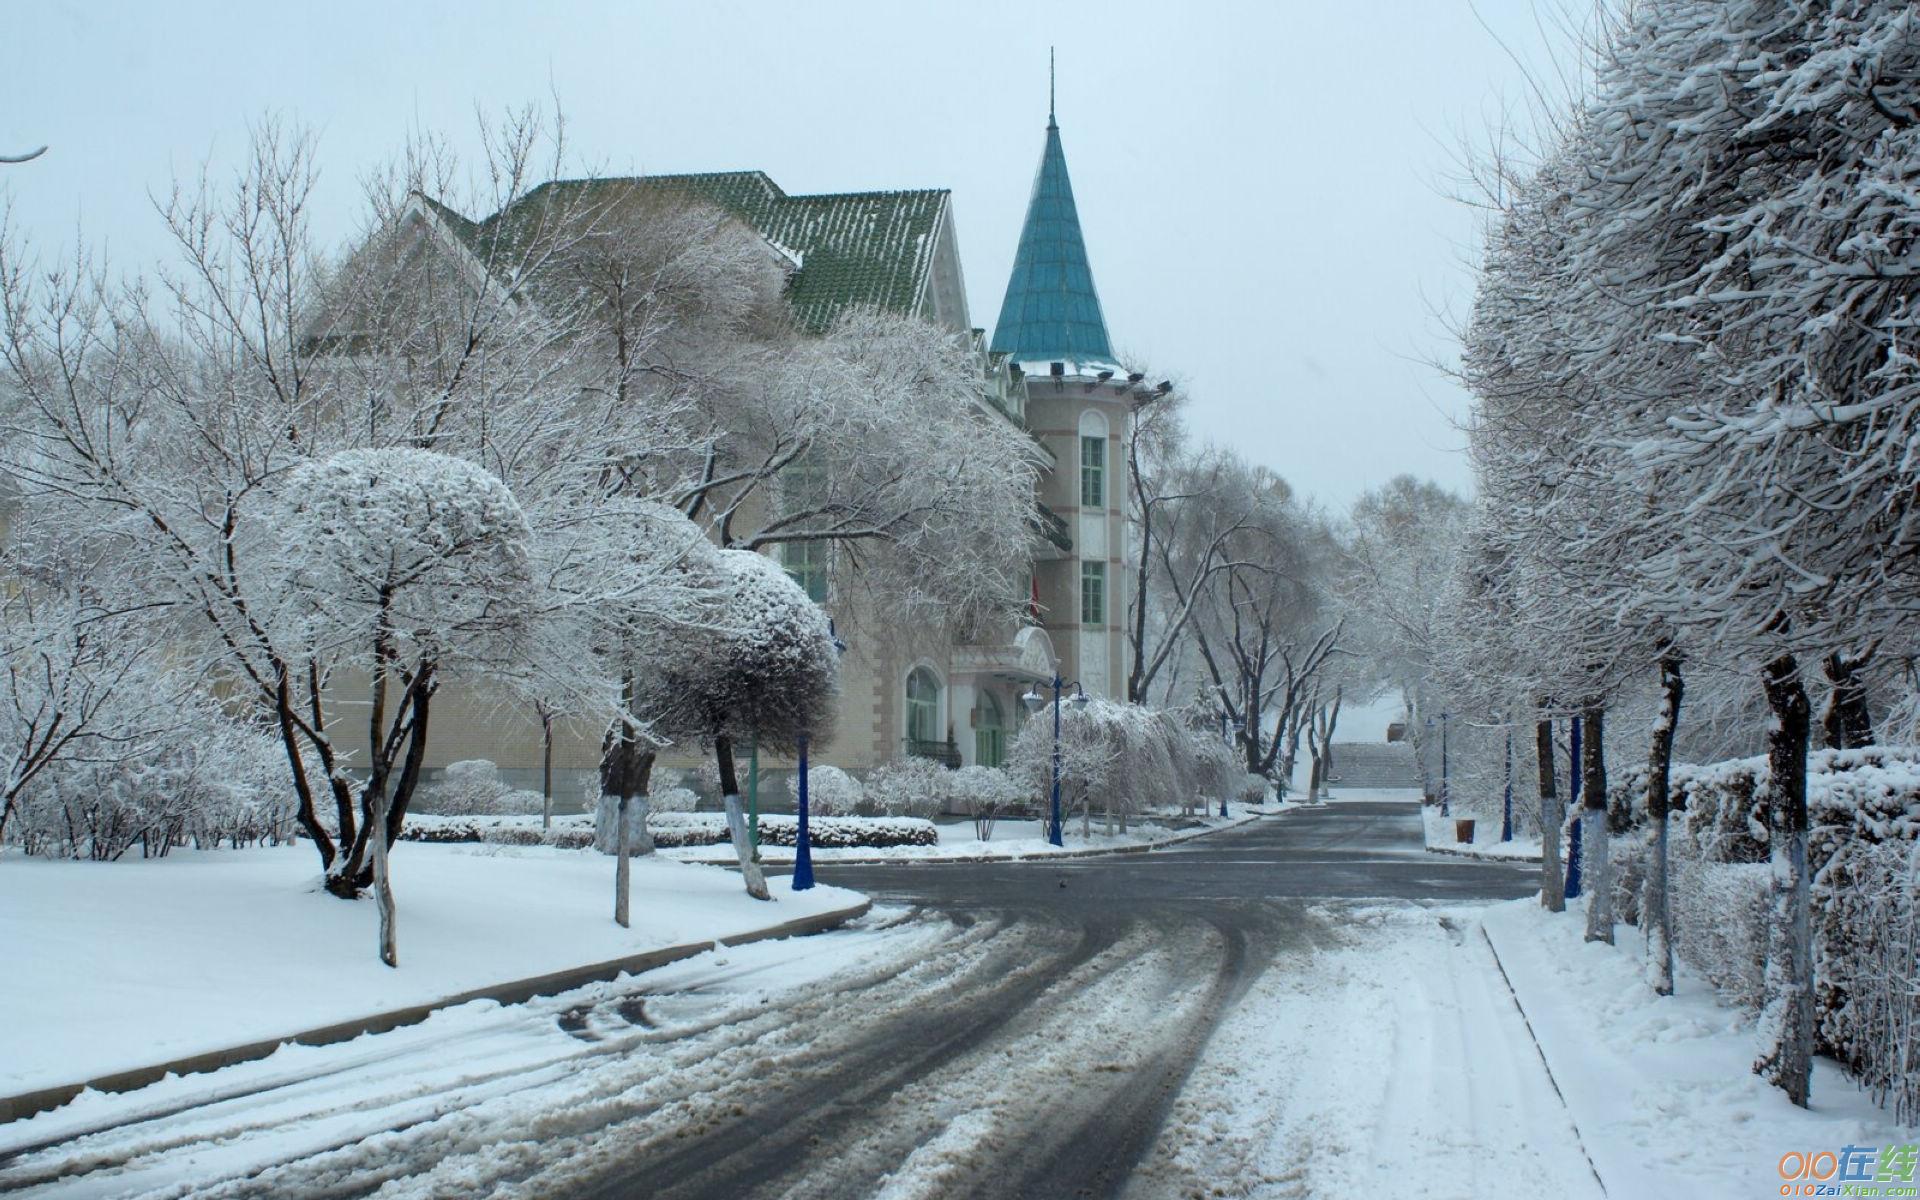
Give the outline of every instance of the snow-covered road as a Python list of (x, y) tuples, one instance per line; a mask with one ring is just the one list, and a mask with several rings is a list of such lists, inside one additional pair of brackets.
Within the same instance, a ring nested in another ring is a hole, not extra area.
[(890, 867), (844, 883), (897, 894), (853, 931), (726, 950), (632, 980), (517, 1007), (465, 1006), (416, 1027), (333, 1047), (286, 1049), (273, 1058), (116, 1097), (98, 1097), (0, 1130), (0, 1190), (28, 1195), (799, 1197), (1329, 1196), (1368, 1182), (1408, 1195), (1587, 1195), (1594, 1181), (1488, 956), (1443, 910), (1365, 898), (1434, 892), (1508, 894), (1521, 885), (1512, 868), (1422, 858), (1411, 805), (1291, 815), (1142, 859), (1049, 866), (911, 868), (913, 887), (888, 885)]

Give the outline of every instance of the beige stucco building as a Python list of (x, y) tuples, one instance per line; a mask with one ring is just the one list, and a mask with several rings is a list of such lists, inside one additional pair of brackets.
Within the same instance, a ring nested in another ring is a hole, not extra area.
[[(904, 754), (934, 758), (951, 765), (1000, 763), (1026, 711), (1021, 694), (1047, 688), (1055, 674), (1097, 696), (1123, 697), (1129, 664), (1124, 622), (1133, 587), (1127, 551), (1125, 444), (1131, 407), (1154, 387), (1113, 360), (1078, 221), (1057, 126), (1051, 119), (1013, 271), (991, 340), (969, 314), (950, 192), (945, 190), (793, 196), (758, 171), (595, 182), (673, 194), (722, 208), (758, 234), (789, 267), (785, 296), (802, 328), (822, 329), (847, 305), (869, 304), (924, 317), (968, 341), (980, 370), (979, 402), (990, 418), (1021, 426), (1045, 453), (1035, 519), (1037, 536), (1026, 618), (960, 643), (939, 632), (890, 625), (881, 614), (840, 610), (858, 599), (830, 594), (827, 574), (807, 552), (790, 552), (786, 565), (846, 631), (836, 731), (814, 757), (859, 773)], [(481, 691), (448, 684), (436, 699), (428, 767), (474, 758), (491, 759), (516, 786), (538, 788), (543, 756), (542, 726), (533, 711), (496, 703)], [(564, 812), (585, 800), (595, 784), (601, 729), (555, 728), (553, 751), (556, 806)], [(465, 218), (425, 203), (415, 215), (452, 245), (464, 235)], [(701, 748), (663, 756), (662, 770), (695, 765)], [(762, 785), (762, 803), (779, 808), (787, 789)], [(791, 764), (769, 761), (760, 767), (778, 774)]]

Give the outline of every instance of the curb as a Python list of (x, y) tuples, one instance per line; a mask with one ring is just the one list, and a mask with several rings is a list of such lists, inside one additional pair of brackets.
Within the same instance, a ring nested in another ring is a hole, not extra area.
[(479, 1000), (493, 1000), (503, 1005), (518, 1004), (538, 996), (556, 994), (591, 983), (612, 981), (623, 974), (637, 974), (718, 948), (827, 931), (866, 914), (871, 908), (871, 899), (858, 904), (716, 939), (674, 945), (615, 959), (473, 989), (427, 1002), (270, 1038), (105, 1075), (79, 1083), (63, 1084), (0, 1098), (0, 1125), (63, 1106), (84, 1091), (127, 1092), (152, 1084), (169, 1075), (202, 1073), (266, 1057), (285, 1044), (328, 1045), (417, 1023), (439, 1010)]
[(1541, 856), (1505, 855), (1491, 855), (1464, 849), (1426, 845), (1425, 850), (1429, 853), (1451, 856), (1486, 862), (1538, 865), (1542, 862)]
[(1609, 1194), (1606, 1183), (1592, 1157), (1571, 1107), (1568, 1103), (1535, 1032), (1531, 1021), (1507, 973), (1495, 943), (1485, 926), (1481, 923), (1480, 932), (1527, 1032), (1564, 1112), (1593, 1176), (1603, 1195)]
[[(1070, 859), (1129, 854), (1141, 854), (1211, 834), (1239, 828), (1263, 818), (1282, 816), (1286, 813), (1250, 814), (1227, 824), (1188, 831), (1159, 841), (1127, 846), (1071, 850), (1049, 854), (893, 858), (885, 857), (813, 859), (816, 871), (844, 865), (931, 866), (992, 863), (1041, 863)], [(677, 859), (671, 860), (702, 865), (737, 866), (736, 860), (729, 857), (708, 859)], [(768, 868), (790, 868), (793, 862), (762, 860), (762, 866)]]

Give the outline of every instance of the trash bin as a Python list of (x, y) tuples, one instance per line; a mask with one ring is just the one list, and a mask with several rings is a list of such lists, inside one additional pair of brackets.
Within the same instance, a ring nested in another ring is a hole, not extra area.
[(1456, 823), (1456, 843), (1461, 844), (1472, 844), (1474, 840), (1475, 821), (1471, 819), (1457, 819)]

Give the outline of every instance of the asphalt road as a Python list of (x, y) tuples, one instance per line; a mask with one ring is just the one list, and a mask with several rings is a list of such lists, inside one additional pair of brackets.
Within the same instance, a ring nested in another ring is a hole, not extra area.
[[(1151, 853), (1040, 863), (821, 867), (820, 878), (967, 928), (991, 922), (982, 959), (940, 981), (903, 1012), (891, 1010), (850, 1047), (836, 1047), (832, 1059), (776, 1080), (739, 1119), (662, 1155), (645, 1148), (607, 1169), (574, 1194), (611, 1198), (856, 1197), (880, 1194), (890, 1183), (909, 1195), (1058, 1198), (1117, 1196), (1158, 1130), (1214, 1026), (1277, 955), (1337, 939), (1339, 902), (1504, 899), (1527, 895), (1537, 887), (1535, 869), (1427, 854), (1415, 804), (1351, 802), (1293, 812)], [(1046, 1009), (1102, 992), (1128, 1012), (1118, 1023), (1125, 1054), (1100, 1037), (1078, 1039), (1094, 1070), (1044, 1044)], [(990, 1097), (999, 1125), (1018, 1132), (995, 1142), (993, 1152), (917, 1165), (914, 1152)], [(953, 1098), (946, 1105), (899, 1097), (918, 1083)], [(983, 1080), (970, 1064), (993, 1064)]]
[(1508, 899), (1533, 891), (1533, 869), (1425, 854), (1414, 803), (1342, 802), (1283, 814), (1155, 852), (1046, 863), (820, 867), (822, 880), (870, 892), (881, 907), (853, 931), (740, 948), (705, 963), (475, 1016), (444, 1034), (425, 1026), (236, 1079), (181, 1103), (146, 1102), (146, 1116), (105, 1123), (95, 1134), (0, 1165), (0, 1189), (36, 1196), (121, 1195), (704, 1198), (1111, 1197), (1195, 1195), (1191, 1181), (1168, 1185), (1141, 1166), (1215, 1029), (1257, 980), (1268, 992), (1284, 971), (1309, 971), (1313, 950), (1345, 944), (1353, 905)]

